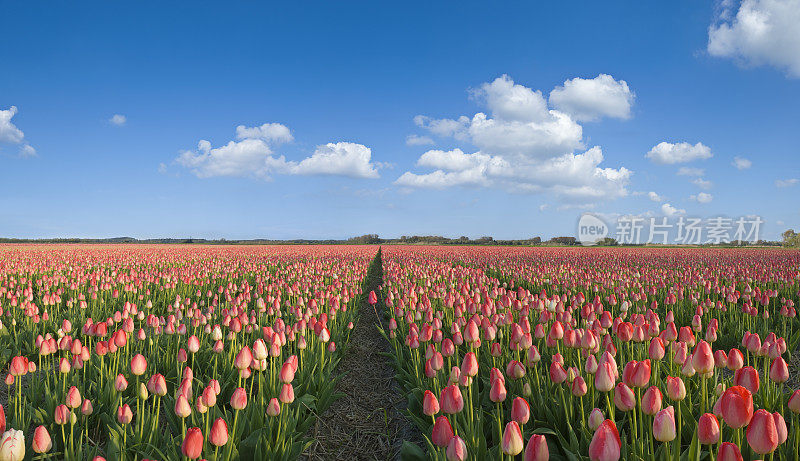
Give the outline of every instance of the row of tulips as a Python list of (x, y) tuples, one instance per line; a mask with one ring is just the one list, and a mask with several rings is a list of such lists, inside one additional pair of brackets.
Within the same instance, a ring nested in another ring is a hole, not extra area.
[(409, 414), (427, 437), (428, 453), (424, 455), (407, 443), (405, 456), (455, 460), (523, 457), (527, 460), (562, 459), (616, 460), (621, 459), (798, 459), (800, 451), (800, 394), (786, 385), (797, 381), (787, 362), (799, 344), (793, 305), (800, 289), (800, 255), (796, 252), (748, 251), (625, 250), (619, 254), (597, 249), (464, 249), (452, 251), (421, 247), (385, 249), (383, 301), (388, 319), (385, 334), (394, 347), (399, 380), (410, 395)]
[(0, 246), (0, 341), (9, 398), (0, 409), (0, 461), (28, 459), (60, 459), (159, 460), (190, 459), (227, 460), (296, 459), (309, 443), (306, 433), (315, 419), (333, 400), (336, 381), (329, 377), (338, 360), (340, 345), (347, 342), (362, 296), (362, 285), (375, 249), (367, 247), (80, 247)]

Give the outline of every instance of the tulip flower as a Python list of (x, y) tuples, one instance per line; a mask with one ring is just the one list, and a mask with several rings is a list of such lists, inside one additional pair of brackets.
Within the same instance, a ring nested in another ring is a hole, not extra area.
[(13, 461), (22, 460), (25, 456), (25, 442), (23, 432), (15, 429), (9, 429), (3, 433), (0, 439), (0, 461)]
[(662, 406), (662, 395), (660, 389), (654, 386), (649, 387), (642, 397), (641, 404), (642, 408), (642, 412), (648, 415), (654, 415), (660, 411)]
[(700, 417), (697, 428), (697, 436), (701, 444), (708, 445), (712, 445), (718, 443), (720, 436), (720, 426), (716, 416), (710, 413), (705, 413)]
[(457, 385), (453, 384), (443, 388), (440, 399), (441, 410), (447, 414), (455, 414), (460, 412), (463, 410), (464, 404), (463, 398), (460, 389)]
[(451, 438), (447, 445), (446, 452), (446, 456), (448, 461), (465, 461), (467, 458), (467, 449), (466, 444), (462, 438), (456, 435)]
[(588, 423), (591, 430), (594, 431), (602, 424), (605, 419), (605, 417), (602, 412), (599, 408), (594, 408), (590, 413), (588, 419)]
[(229, 437), (227, 424), (223, 418), (217, 418), (212, 425), (211, 429), (209, 433), (209, 442), (213, 445), (218, 448), (227, 444)]
[(741, 386), (732, 386), (722, 395), (721, 409), (724, 421), (729, 426), (735, 429), (747, 426), (753, 416), (753, 400), (751, 392), (747, 389)]
[(545, 436), (538, 434), (533, 434), (530, 438), (526, 447), (524, 455), (524, 461), (549, 461), (549, 450)]
[(425, 390), (423, 397), (423, 413), (428, 416), (433, 416), (438, 413), (440, 409), (438, 400), (434, 394), (429, 390)]
[(52, 441), (50, 435), (45, 426), (41, 425), (35, 429), (32, 442), (32, 448), (35, 453), (43, 454), (48, 452), (52, 447)]
[(621, 453), (621, 441), (616, 426), (613, 421), (607, 419), (598, 427), (593, 436), (589, 446), (589, 457), (591, 461), (616, 461), (620, 459)]
[(729, 442), (723, 442), (720, 446), (717, 455), (717, 461), (743, 461), (743, 458), (737, 445), (733, 443)]
[(519, 425), (516, 421), (512, 421), (507, 424), (503, 433), (501, 447), (504, 454), (515, 456), (523, 451), (524, 443)]
[(676, 435), (676, 430), (674, 412), (674, 407), (670, 406), (659, 411), (655, 416), (653, 422), (653, 437), (660, 442), (669, 442), (675, 439)]
[(202, 452), (204, 442), (204, 438), (201, 430), (197, 427), (193, 427), (188, 429), (181, 446), (181, 451), (183, 455), (190, 459), (195, 459), (199, 458)]
[(764, 409), (759, 409), (753, 415), (746, 432), (746, 437), (749, 444), (753, 451), (761, 455), (772, 453), (779, 445), (779, 437), (777, 428), (775, 422), (775, 417)]
[(527, 423), (530, 417), (530, 407), (527, 401), (520, 397), (515, 397), (512, 403), (511, 418), (515, 421), (521, 426)]
[(451, 425), (446, 416), (442, 415), (435, 420), (432, 430), (432, 434), (431, 441), (437, 446), (446, 448), (449, 442), (453, 437), (453, 430)]
[(279, 399), (272, 397), (274, 398), (271, 398), (267, 406), (266, 412), (268, 416), (274, 417), (279, 415), (280, 413), (280, 404), (278, 400)]

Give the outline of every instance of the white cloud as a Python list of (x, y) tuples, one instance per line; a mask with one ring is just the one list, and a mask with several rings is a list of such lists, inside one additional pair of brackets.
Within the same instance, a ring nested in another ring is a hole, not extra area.
[(593, 121), (605, 117), (624, 119), (630, 118), (630, 112), (635, 96), (630, 90), (626, 81), (622, 80), (617, 81), (611, 75), (601, 74), (592, 79), (575, 78), (565, 81), (563, 85), (552, 90), (549, 96), (549, 103), (559, 110), (570, 115), (574, 119), (580, 121)]
[(109, 120), (110, 123), (116, 126), (122, 126), (126, 124), (127, 120), (126, 116), (124, 115), (118, 114), (114, 114)]
[(660, 202), (664, 200), (664, 197), (660, 195), (653, 191), (650, 191), (648, 194), (649, 199), (652, 201), (656, 202)]
[(163, 163), (159, 163), (158, 169), (158, 173), (161, 174), (166, 174), (168, 169), (166, 164), (162, 162)]
[(407, 136), (406, 140), (406, 144), (410, 146), (431, 145), (436, 144), (431, 137), (425, 136), (421, 136), (414, 134)]
[(303, 160), (296, 165), (292, 165), (289, 169), (291, 174), (310, 175), (338, 175), (359, 178), (378, 178), (379, 174), (374, 165), (370, 163), (371, 159), (371, 149), (363, 145), (349, 142), (339, 142), (318, 146), (312, 156)]
[(690, 200), (705, 204), (706, 203), (710, 203), (713, 199), (713, 195), (708, 193), (703, 192), (699, 193), (700, 194), (690, 196)]
[(703, 179), (704, 178), (697, 178), (693, 180), (692, 179), (692, 183), (701, 188), (706, 190), (710, 189), (713, 185), (711, 181)]
[(743, 170), (748, 169), (752, 166), (752, 162), (748, 159), (736, 156), (733, 161), (732, 165), (739, 170)]
[(661, 207), (662, 213), (668, 217), (671, 217), (679, 215), (685, 214), (685, 209), (679, 209), (675, 207), (668, 203), (664, 203)]
[(36, 149), (26, 142), (24, 134), (21, 130), (12, 123), (12, 118), (17, 114), (18, 110), (16, 106), (10, 106), (9, 109), (0, 110), (0, 144), (6, 143), (9, 144), (20, 145), (19, 150), (19, 156), (23, 158), (34, 157), (37, 155)]
[(595, 147), (578, 154), (574, 151), (583, 148), (582, 127), (564, 112), (548, 109), (547, 102), (540, 92), (515, 83), (505, 75), (473, 91), (475, 98), (487, 107), (490, 113), (478, 112), (472, 117), (461, 116), (456, 119), (435, 119), (420, 115), (413, 119), (417, 125), (432, 134), (472, 143), (478, 150), (470, 155), (457, 148), (450, 151), (433, 150), (423, 153), (416, 166), (436, 169), (426, 174), (406, 172), (395, 181), (398, 186), (440, 188), (455, 186), (490, 186), (523, 193), (548, 193), (560, 199), (575, 203), (590, 204), (627, 195), (626, 187), (632, 172), (625, 168), (600, 168), (603, 157), (601, 147)]
[(701, 159), (707, 159), (713, 157), (710, 148), (699, 142), (694, 145), (685, 142), (675, 143), (661, 142), (650, 150), (645, 156), (657, 164), (668, 164), (685, 163)]
[(20, 148), (20, 156), (24, 158), (32, 157), (36, 157), (37, 155), (36, 149), (26, 143), (27, 144), (23, 144)]
[(241, 125), (236, 128), (237, 141), (230, 141), (225, 145), (214, 148), (208, 140), (201, 140), (195, 151), (183, 151), (175, 161), (179, 164), (190, 169), (196, 176), (203, 178), (223, 176), (238, 177), (252, 177), (268, 179), (274, 174), (307, 175), (338, 175), (359, 178), (375, 178), (379, 176), (374, 164), (370, 163), (371, 159), (371, 149), (360, 144), (346, 142), (332, 143), (318, 146), (312, 156), (304, 159), (299, 162), (289, 161), (282, 155), (276, 157), (274, 150), (277, 146), (294, 140), (288, 127), (278, 123), (269, 123), (256, 127), (248, 127)]
[(289, 128), (282, 124), (278, 123), (266, 123), (257, 127), (247, 127), (243, 125), (236, 126), (236, 135), (238, 140), (249, 139), (259, 139), (275, 145), (290, 142), (294, 140)]
[(790, 77), (800, 77), (800, 3), (796, 0), (742, 0), (734, 16), (733, 1), (726, 0), (719, 11), (715, 23), (709, 27), (708, 52), (714, 56), (732, 58), (742, 65), (756, 66), (769, 65), (785, 71)]
[(800, 182), (797, 178), (790, 178), (792, 179), (776, 180), (775, 183), (776, 187), (782, 188), (794, 186)]
[(0, 142), (15, 144), (21, 144), (24, 138), (24, 133), (15, 126), (10, 120), (17, 114), (18, 110), (16, 106), (12, 106), (8, 109), (4, 110), (0, 110)]
[(677, 173), (678, 175), (687, 176), (702, 176), (705, 174), (705, 170), (701, 168), (685, 167), (680, 167)]

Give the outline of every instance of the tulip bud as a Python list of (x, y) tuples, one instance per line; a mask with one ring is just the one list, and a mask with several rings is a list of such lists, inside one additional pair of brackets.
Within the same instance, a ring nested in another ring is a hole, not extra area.
[(217, 418), (214, 422), (211, 428), (209, 435), (209, 439), (210, 443), (216, 447), (220, 447), (226, 445), (229, 438), (228, 429), (226, 421), (222, 418)]
[(33, 451), (40, 454), (48, 452), (52, 447), (52, 441), (48, 431), (45, 426), (41, 425), (36, 428), (33, 436), (32, 447)]
[(195, 459), (199, 458), (202, 452), (204, 441), (203, 435), (200, 429), (196, 427), (193, 427), (188, 429), (181, 446), (181, 450), (182, 454), (190, 459)]
[(503, 453), (514, 456), (522, 452), (524, 446), (524, 442), (522, 438), (522, 434), (518, 424), (516, 421), (510, 421), (506, 426), (503, 434), (501, 446)]

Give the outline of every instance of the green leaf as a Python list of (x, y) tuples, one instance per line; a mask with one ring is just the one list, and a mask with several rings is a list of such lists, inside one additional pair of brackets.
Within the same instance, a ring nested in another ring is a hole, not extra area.
[(429, 458), (421, 448), (415, 444), (408, 441), (404, 441), (401, 448), (400, 453), (400, 459), (403, 461), (427, 461)]

